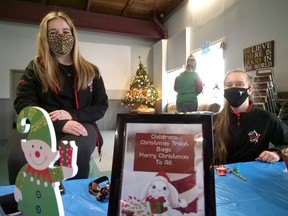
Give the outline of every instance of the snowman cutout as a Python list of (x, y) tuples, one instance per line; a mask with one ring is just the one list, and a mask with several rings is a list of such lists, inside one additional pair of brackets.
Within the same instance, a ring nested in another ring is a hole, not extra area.
[(76, 175), (78, 171), (78, 168), (76, 164), (78, 149), (74, 141), (69, 142), (65, 141), (63, 144), (68, 146), (73, 149), (67, 157), (69, 162), (64, 165), (61, 162), (59, 166), (54, 166), (54, 163), (60, 158), (60, 162), (63, 155), (60, 156), (57, 150), (57, 145), (56, 136), (51, 118), (45, 110), (39, 107), (30, 106), (23, 109), (20, 113), (17, 119), (17, 130), (22, 133), (29, 133), (27, 139), (21, 140), (21, 146), (27, 162), (21, 169), (17, 176), (15, 186), (14, 197), (18, 205), (18, 209), (24, 215), (34, 216), (35, 215), (41, 216), (42, 215), (64, 216), (64, 211), (63, 204), (59, 188), (60, 181), (70, 178)]

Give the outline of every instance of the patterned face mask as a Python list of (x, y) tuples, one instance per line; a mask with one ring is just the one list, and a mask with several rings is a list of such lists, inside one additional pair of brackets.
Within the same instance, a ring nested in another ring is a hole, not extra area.
[(72, 49), (74, 45), (74, 39), (73, 35), (61, 34), (57, 35), (49, 35), (48, 38), (48, 43), (50, 48), (53, 53), (60, 55), (64, 55), (70, 52)]

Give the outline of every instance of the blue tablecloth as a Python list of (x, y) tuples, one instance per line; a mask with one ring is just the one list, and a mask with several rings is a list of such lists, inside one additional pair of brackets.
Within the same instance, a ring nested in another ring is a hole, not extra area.
[[(259, 162), (250, 162), (246, 163), (228, 164), (227, 167), (232, 169), (236, 166), (239, 170), (241, 175), (248, 179), (244, 181), (233, 174), (228, 174), (225, 176), (218, 176), (215, 172), (215, 182), (217, 215), (222, 216), (253, 216), (257, 215), (266, 216), (281, 216), (288, 215), (288, 173), (284, 172), (285, 166), (284, 162), (279, 162), (275, 164), (271, 164)], [(88, 185), (93, 179), (64, 181), (63, 184), (66, 191), (63, 197), (64, 208), (66, 216), (72, 216), (83, 215), (88, 216), (92, 215), (103, 216), (107, 216), (108, 202), (103, 203), (96, 201), (95, 197), (89, 194), (88, 189)], [(1, 195), (13, 192), (14, 186), (0, 186), (0, 195)]]
[[(63, 185), (65, 189), (65, 193), (62, 196), (63, 204), (64, 206), (65, 216), (93, 216), (107, 216), (108, 206), (108, 202), (100, 202), (96, 200), (95, 196), (92, 196), (88, 191), (88, 184), (95, 179), (83, 179), (81, 180), (77, 180), (63, 181)], [(14, 189), (14, 186), (0, 186), (0, 195), (12, 193)]]
[(226, 166), (232, 169), (235, 167), (239, 168), (240, 174), (248, 180), (244, 181), (233, 174), (228, 174), (225, 176), (215, 176), (216, 190), (216, 203), (217, 215), (222, 216), (253, 216), (257, 215), (266, 216), (281, 216), (288, 215), (288, 173), (282, 171), (286, 169), (284, 161), (273, 164), (258, 162), (250, 162), (246, 163), (231, 164)]

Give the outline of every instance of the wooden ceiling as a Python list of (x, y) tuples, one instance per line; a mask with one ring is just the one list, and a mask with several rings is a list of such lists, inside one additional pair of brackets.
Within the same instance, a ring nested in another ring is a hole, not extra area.
[(95, 31), (114, 33), (126, 35), (128, 36), (139, 37), (155, 40), (164, 39), (168, 37), (167, 32), (162, 23), (168, 19), (179, 6), (188, 0), (16, 0), (0, 0), (0, 20), (14, 21), (32, 23), (39, 23), (44, 16), (51, 10), (61, 10), (66, 12), (74, 21), (77, 28)]

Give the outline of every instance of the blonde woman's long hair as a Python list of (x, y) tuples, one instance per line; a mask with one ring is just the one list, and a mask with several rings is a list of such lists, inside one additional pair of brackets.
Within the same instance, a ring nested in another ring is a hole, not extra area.
[[(213, 127), (214, 141), (214, 148), (215, 164), (222, 164), (227, 163), (228, 150), (228, 146), (230, 139), (230, 123), (229, 114), (231, 111), (230, 107), (227, 101), (225, 100), (223, 109), (218, 113)], [(252, 87), (252, 77), (244, 71), (239, 69), (235, 70), (232, 70), (226, 73), (224, 80), (224, 84), (227, 76), (232, 73), (240, 73), (238, 72), (245, 74), (247, 77), (247, 81), (249, 85), (249, 87)]]
[(100, 75), (98, 68), (94, 65), (87, 61), (83, 58), (79, 51), (78, 39), (75, 27), (72, 21), (68, 16), (68, 15), (61, 11), (52, 11), (45, 16), (42, 21), (41, 21), (37, 38), (37, 49), (36, 56), (34, 60), (35, 66), (35, 72), (37, 76), (41, 81), (43, 86), (43, 91), (46, 92), (50, 89), (52, 91), (55, 87), (61, 91), (63, 84), (63, 79), (59, 72), (58, 66), (58, 62), (54, 54), (50, 50), (48, 43), (48, 39), (47, 35), (48, 31), (48, 25), (49, 21), (60, 18), (66, 21), (69, 26), (74, 37), (74, 46), (71, 52), (77, 80), (76, 86), (77, 90), (86, 89), (88, 85), (95, 77), (99, 77)]

